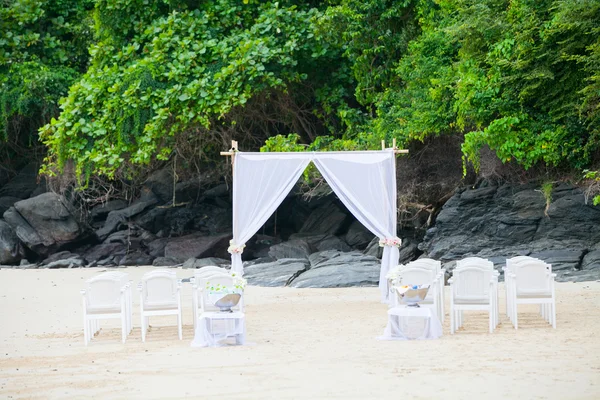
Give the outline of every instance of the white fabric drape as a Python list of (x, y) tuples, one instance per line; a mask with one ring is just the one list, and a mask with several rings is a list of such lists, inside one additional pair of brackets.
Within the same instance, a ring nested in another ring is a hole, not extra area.
[[(233, 189), (233, 245), (240, 246), (252, 237), (275, 211), (293, 187), (308, 164), (312, 161), (341, 201), (364, 226), (381, 239), (396, 237), (396, 194), (395, 155), (391, 149), (378, 151), (270, 153), (235, 153)], [(390, 268), (398, 264), (399, 249), (394, 246), (384, 246), (379, 284), (382, 300), (387, 301), (389, 292), (386, 275)], [(243, 274), (241, 254), (235, 252), (232, 256), (232, 270)]]
[[(355, 152), (338, 154), (332, 153), (321, 153), (314, 159), (314, 163), (330, 186), (342, 202), (357, 219), (361, 223), (374, 234), (382, 239), (395, 237), (397, 223), (395, 157), (392, 150), (377, 152)], [(388, 301), (389, 291), (386, 275), (389, 269), (397, 265), (399, 257), (399, 249), (394, 246), (385, 246), (383, 252), (379, 283), (382, 301)]]
[(440, 338), (444, 331), (438, 318), (430, 308), (422, 307), (415, 307), (399, 306), (388, 310), (388, 321), (383, 336), (379, 337), (380, 340), (412, 340), (435, 339)]
[[(298, 180), (310, 161), (307, 157), (300, 155), (293, 157), (294, 153), (290, 153), (291, 157), (273, 157), (268, 153), (246, 153), (235, 152), (233, 184), (233, 244), (240, 246), (245, 244), (262, 226), (281, 204)], [(232, 257), (232, 270), (243, 275), (243, 267), (241, 253), (233, 253)]]

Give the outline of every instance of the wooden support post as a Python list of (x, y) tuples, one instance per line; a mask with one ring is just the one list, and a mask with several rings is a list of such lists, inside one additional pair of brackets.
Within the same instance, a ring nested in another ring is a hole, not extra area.
[(385, 140), (381, 140), (382, 151), (383, 150), (385, 150)]

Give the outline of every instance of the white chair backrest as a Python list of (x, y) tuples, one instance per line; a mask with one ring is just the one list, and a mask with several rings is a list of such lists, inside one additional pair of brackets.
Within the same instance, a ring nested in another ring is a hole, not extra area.
[(551, 269), (550, 265), (540, 260), (532, 260), (528, 261), (525, 261), (515, 264), (511, 267), (512, 271), (515, 275), (515, 281), (517, 292), (521, 293), (547, 291), (550, 291), (550, 281), (549, 276)]
[(485, 269), (494, 270), (494, 266), (493, 262), (489, 261), (489, 260), (477, 257), (470, 257), (457, 261), (455, 269), (470, 267), (480, 267)]
[(219, 273), (228, 274), (228, 270), (215, 266), (205, 266), (194, 271), (194, 278), (199, 279), (203, 277), (204, 276), (212, 275), (216, 273)]
[(109, 308), (120, 307), (120, 297), (123, 284), (119, 277), (109, 274), (102, 274), (86, 281), (86, 303), (88, 307), (97, 308)]
[(514, 265), (522, 262), (535, 261), (542, 261), (542, 260), (528, 256), (518, 256), (506, 259), (506, 265), (509, 269)]
[(421, 258), (416, 260), (409, 262), (411, 263), (406, 264), (407, 267), (417, 267), (431, 269), (437, 272), (440, 272), (441, 268), (441, 261), (428, 258)]
[(491, 270), (488, 266), (482, 266), (472, 265), (454, 269), (453, 274), (453, 294), (456, 298), (465, 299), (474, 299), (489, 298), (490, 284), (493, 274), (493, 266)]
[(436, 276), (436, 272), (428, 268), (414, 267), (407, 265), (399, 271), (398, 276), (398, 286), (409, 285), (413, 285), (432, 284)]
[(177, 301), (177, 277), (174, 271), (160, 270), (146, 273), (142, 278), (142, 298), (145, 306), (156, 305), (168, 303), (173, 303)]

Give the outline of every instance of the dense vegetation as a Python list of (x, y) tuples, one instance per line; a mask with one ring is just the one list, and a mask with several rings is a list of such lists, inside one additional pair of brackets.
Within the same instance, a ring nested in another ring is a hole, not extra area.
[(125, 0), (5, 0), (0, 15), (0, 122), (4, 143), (37, 143), (37, 127), (48, 152), (43, 171), (49, 174), (72, 170), (82, 185), (92, 175), (131, 177), (144, 166), (179, 158), (182, 169), (213, 158), (233, 137), (249, 148), (271, 150), (379, 148), (381, 139), (397, 139), (402, 146), (441, 135), (461, 137), (465, 163), (478, 168), (481, 148), (488, 147), (504, 162), (518, 163), (525, 169), (541, 165), (572, 171), (597, 168), (600, 139), (600, 2), (596, 0), (354, 0), (264, 2), (259, 0), (169, 1)]

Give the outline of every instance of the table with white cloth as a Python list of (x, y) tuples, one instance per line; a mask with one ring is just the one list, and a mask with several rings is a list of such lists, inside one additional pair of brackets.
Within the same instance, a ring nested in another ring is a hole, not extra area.
[(241, 312), (220, 312), (206, 312), (200, 315), (196, 328), (194, 340), (191, 345), (194, 347), (203, 347), (224, 345), (226, 340), (231, 337), (235, 338), (235, 343), (239, 345), (245, 344), (246, 331), (245, 322), (245, 315)]
[(385, 340), (408, 340), (431, 339), (436, 339), (442, 337), (442, 327), (440, 321), (430, 307), (411, 307), (404, 305), (399, 305), (388, 310), (388, 322), (383, 335), (380, 339)]

